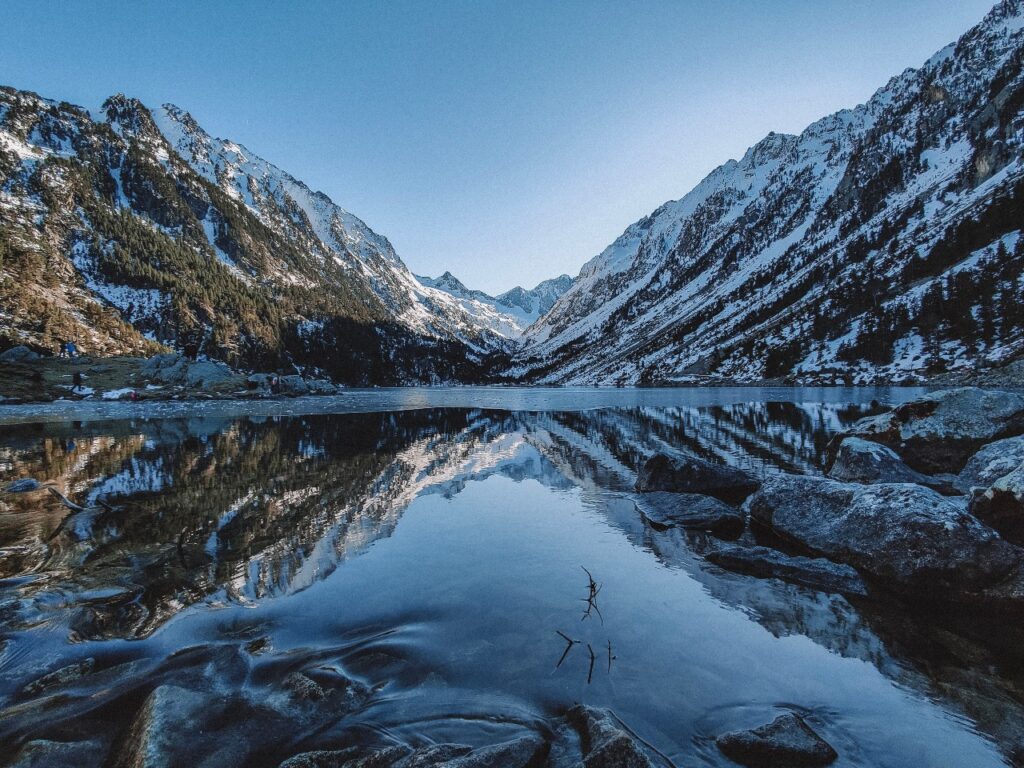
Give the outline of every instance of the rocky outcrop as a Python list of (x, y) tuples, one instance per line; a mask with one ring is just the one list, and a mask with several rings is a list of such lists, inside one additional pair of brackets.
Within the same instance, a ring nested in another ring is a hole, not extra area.
[(754, 768), (813, 768), (830, 764), (838, 758), (836, 751), (823, 739), (799, 716), (793, 713), (787, 713), (756, 729), (731, 733), (719, 737), (716, 742), (720, 750), (733, 761)]
[(985, 489), (1024, 463), (1024, 435), (996, 441), (983, 446), (968, 462), (955, 481), (958, 488), (965, 493), (970, 493), (972, 489), (978, 488)]
[(585, 768), (652, 768), (660, 764), (647, 748), (628, 732), (610, 710), (599, 709), (578, 704), (567, 712), (567, 720), (579, 732)]
[(857, 485), (810, 477), (779, 476), (770, 479), (748, 504), (752, 519), (778, 536), (811, 552), (851, 566), (890, 589), (923, 594), (977, 594), (1011, 577), (1021, 565), (1022, 551), (1003, 540), (995, 531), (966, 512), (966, 500), (946, 498), (929, 489), (909, 484)]
[(544, 740), (535, 734), (528, 734), (518, 738), (494, 745), (477, 748), (460, 744), (436, 744), (414, 750), (402, 745), (371, 749), (355, 747), (338, 750), (324, 750), (299, 754), (281, 763), (280, 768), (525, 768), (534, 764), (534, 760), (545, 746)]
[(666, 491), (670, 492), (708, 495), (729, 503), (740, 503), (759, 488), (760, 483), (756, 478), (736, 468), (714, 463), (694, 456), (682, 455), (673, 456), (663, 453), (658, 453), (647, 461), (639, 471), (635, 489), (642, 492)]
[(744, 516), (739, 510), (713, 497), (690, 493), (674, 493), (662, 491), (657, 491), (639, 495), (636, 502), (639, 510), (652, 525), (663, 528), (674, 527), (707, 531), (725, 537), (734, 537), (742, 533), (744, 525)]
[(890, 412), (858, 421), (851, 429), (835, 437), (828, 448), (827, 469), (831, 471), (843, 442), (852, 437), (879, 443), (892, 449), (913, 469), (928, 474), (961, 472), (972, 455), (986, 444), (999, 439), (1024, 433), (1024, 396), (1009, 392), (986, 391), (976, 388), (963, 388), (932, 393), (924, 398), (901, 405)]
[(823, 558), (813, 558), (787, 555), (777, 550), (762, 546), (729, 546), (710, 551), (705, 556), (707, 560), (727, 570), (760, 578), (775, 578), (791, 583), (812, 588), (821, 591), (859, 597), (867, 596), (867, 587), (855, 568)]
[(916, 471), (907, 466), (892, 449), (882, 444), (857, 437), (846, 437), (839, 446), (834, 460), (828, 473), (829, 477), (842, 482), (852, 482), (865, 484), (884, 483), (913, 483), (933, 488), (941, 493), (955, 494), (954, 481), (945, 477), (933, 477)]
[(232, 380), (235, 376), (232, 370), (224, 363), (217, 361), (200, 361), (189, 364), (185, 375), (185, 385), (192, 388), (208, 389), (215, 386)]

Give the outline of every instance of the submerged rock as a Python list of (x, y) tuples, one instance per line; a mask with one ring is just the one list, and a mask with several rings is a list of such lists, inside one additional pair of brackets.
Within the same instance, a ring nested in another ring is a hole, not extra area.
[(867, 595), (867, 588), (858, 572), (853, 567), (821, 558), (811, 558), (800, 556), (790, 556), (771, 548), (760, 546), (745, 547), (741, 546), (730, 546), (708, 552), (705, 556), (707, 560), (727, 570), (762, 578), (774, 578), (821, 591), (860, 597)]
[(22, 692), (28, 695), (35, 695), (49, 689), (67, 684), (90, 674), (95, 666), (95, 660), (91, 657), (60, 668), (41, 677), (24, 687)]
[(1024, 435), (996, 441), (983, 446), (968, 462), (957, 478), (956, 485), (963, 493), (969, 493), (976, 488), (985, 489), (1024, 463)]
[(811, 477), (777, 476), (770, 479), (748, 503), (752, 518), (784, 539), (835, 561), (848, 564), (895, 590), (933, 594), (937, 591), (974, 593), (1011, 576), (1020, 563), (1022, 551), (1003, 540), (996, 532), (967, 513), (966, 500), (946, 498), (927, 488), (909, 484), (858, 485)]
[(659, 452), (646, 462), (638, 473), (635, 489), (642, 492), (664, 491), (708, 495), (730, 503), (740, 503), (759, 488), (759, 481), (742, 470), (691, 456), (671, 456)]
[(971, 500), (970, 510), (972, 514), (996, 530), (1009, 541), (1024, 546), (1024, 462), (1016, 468), (997, 480), (988, 488), (982, 491), (976, 491)]
[(26, 743), (17, 754), (13, 761), (8, 764), (8, 768), (66, 768), (70, 766), (88, 766), (101, 764), (107, 749), (106, 743), (98, 739), (82, 741), (62, 741), (38, 739)]
[(39, 482), (33, 478), (23, 478), (9, 483), (5, 489), (7, 492), (14, 493), (20, 493), (38, 490), (42, 486)]
[(950, 494), (957, 494), (953, 481), (945, 477), (933, 477), (911, 469), (892, 449), (884, 445), (857, 437), (846, 437), (839, 446), (833, 463), (828, 473), (829, 477), (842, 482), (852, 482), (865, 484), (886, 483), (914, 483), (935, 489), (941, 493)]
[(838, 754), (829, 744), (810, 728), (801, 717), (793, 713), (788, 713), (777, 718), (770, 723), (755, 729), (726, 734), (716, 740), (719, 749), (732, 760), (743, 765), (758, 768), (813, 768), (830, 764), (838, 758)]
[(656, 764), (646, 749), (621, 724), (611, 711), (578, 705), (567, 711), (567, 719), (579, 733), (584, 768), (653, 768)]
[(708, 531), (723, 536), (737, 536), (742, 532), (744, 525), (744, 516), (739, 510), (715, 498), (699, 494), (656, 491), (644, 494), (637, 499), (637, 506), (647, 520), (658, 527), (678, 527)]
[(1024, 396), (1009, 392), (988, 391), (969, 387), (932, 393), (923, 398), (899, 406), (889, 413), (860, 420), (849, 430), (833, 438), (827, 452), (827, 468), (831, 469), (842, 443), (851, 436), (884, 444), (896, 451), (911, 468), (928, 474), (959, 473), (972, 455), (982, 446), (995, 440), (1024, 433)]

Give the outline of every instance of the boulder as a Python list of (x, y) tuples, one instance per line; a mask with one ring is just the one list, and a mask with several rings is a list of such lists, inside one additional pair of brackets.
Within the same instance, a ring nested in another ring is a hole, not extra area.
[(309, 394), (322, 395), (332, 395), (337, 393), (338, 389), (334, 383), (323, 379), (308, 379), (306, 382)]
[(599, 709), (582, 705), (577, 705), (568, 711), (566, 717), (580, 735), (580, 744), (585, 768), (653, 768), (657, 764), (649, 752), (618, 720), (609, 710)]
[(545, 746), (545, 741), (535, 734), (527, 734), (518, 738), (498, 744), (477, 749), (468, 754), (439, 764), (439, 768), (525, 768), (533, 764), (535, 758)]
[(912, 469), (928, 474), (959, 473), (973, 454), (986, 443), (1024, 433), (1024, 396), (1011, 392), (989, 391), (971, 387), (931, 393), (925, 397), (899, 406), (890, 412), (860, 420), (850, 429), (834, 437), (827, 450), (827, 469), (831, 469), (841, 444), (850, 437), (858, 437), (885, 445), (895, 450)]
[(225, 363), (218, 361), (202, 361), (189, 364), (185, 376), (185, 385), (192, 388), (207, 389), (230, 380), (235, 375)]
[(639, 472), (635, 488), (642, 492), (663, 491), (709, 495), (729, 503), (740, 503), (759, 488), (759, 481), (742, 470), (691, 456), (670, 456), (664, 453), (658, 453), (646, 462)]
[(19, 345), (6, 350), (0, 354), (0, 362), (7, 363), (18, 363), (35, 361), (39, 359), (40, 355), (24, 345)]
[(140, 376), (144, 379), (157, 383), (168, 385), (179, 385), (184, 384), (188, 367), (188, 362), (182, 355), (175, 353), (157, 354), (146, 360), (140, 367)]
[(295, 395), (304, 395), (308, 393), (309, 387), (306, 380), (299, 375), (293, 374), (294, 375), (283, 376), (279, 378), (280, 390), (283, 394)]
[(968, 513), (965, 499), (944, 497), (927, 488), (909, 484), (858, 485), (804, 476), (779, 475), (768, 480), (749, 502), (751, 518), (780, 537), (818, 555), (852, 566), (892, 590), (928, 594), (943, 593), (975, 593), (1010, 577), (1020, 564), (1022, 551), (1006, 542), (995, 531)]
[(664, 528), (677, 527), (707, 531), (726, 537), (735, 537), (742, 533), (744, 522), (743, 514), (737, 509), (715, 498), (698, 494), (655, 491), (637, 497), (637, 507), (646, 519), (654, 526)]
[(320, 750), (303, 753), (290, 758), (281, 763), (279, 768), (388, 768), (412, 752), (410, 748), (399, 745), (378, 749), (368, 750), (358, 747), (351, 747), (339, 750)]
[(867, 596), (867, 588), (862, 578), (854, 568), (822, 558), (811, 558), (800, 556), (790, 556), (771, 548), (760, 546), (729, 546), (708, 552), (705, 556), (707, 560), (724, 569), (760, 578), (775, 578), (791, 583), (825, 592), (857, 597)]
[(968, 462), (955, 481), (956, 486), (964, 493), (969, 493), (976, 488), (985, 489), (1024, 463), (1024, 436), (1017, 436), (996, 441), (983, 446)]
[(892, 449), (884, 445), (857, 437), (847, 437), (838, 447), (834, 460), (828, 473), (829, 477), (842, 482), (852, 482), (865, 484), (884, 483), (914, 483), (932, 488), (947, 495), (956, 494), (955, 481), (945, 477), (933, 477), (916, 471), (907, 466)]
[(801, 717), (793, 713), (787, 713), (777, 718), (770, 723), (755, 729), (726, 734), (715, 740), (719, 748), (729, 759), (742, 765), (760, 768), (812, 768), (829, 765), (839, 757), (836, 751), (806, 724)]
[(21, 478), (8, 484), (5, 490), (11, 493), (23, 493), (37, 490), (42, 486), (39, 482), (33, 478)]
[(1009, 541), (1024, 547), (1024, 462), (998, 480), (985, 490), (976, 489), (971, 499), (970, 510), (973, 515), (996, 530)]
[(44, 691), (65, 685), (92, 673), (95, 666), (95, 660), (90, 657), (69, 665), (64, 666), (37, 679), (23, 688), (23, 692), (27, 695), (36, 695)]

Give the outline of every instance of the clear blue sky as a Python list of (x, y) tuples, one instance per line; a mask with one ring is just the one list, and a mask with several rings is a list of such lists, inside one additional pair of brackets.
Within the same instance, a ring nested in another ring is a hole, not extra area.
[(578, 269), (631, 223), (667, 200), (680, 197), (713, 168), (773, 131), (796, 132), (823, 115), (864, 101), (893, 75), (924, 60), (980, 20), (995, 0), (678, 0), (674, 2), (427, 2), (65, 2), (5, 0), (0, 41), (0, 83), (92, 107), (119, 90), (154, 106), (170, 101), (191, 112), (211, 134), (234, 139), (328, 195), (387, 237), (414, 271), (434, 275), (449, 269), (471, 286), (494, 292)]

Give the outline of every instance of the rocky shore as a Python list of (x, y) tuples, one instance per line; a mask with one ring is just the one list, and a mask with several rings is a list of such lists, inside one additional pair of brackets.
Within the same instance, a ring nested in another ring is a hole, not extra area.
[(116, 357), (108, 358), (68, 358), (42, 357), (26, 347), (14, 347), (0, 354), (0, 402), (10, 404), (54, 401), (62, 399), (91, 400), (257, 399), (336, 394), (343, 389), (329, 380), (292, 373), (288, 374), (239, 372), (220, 361), (190, 359), (176, 353), (159, 354), (149, 358)]

